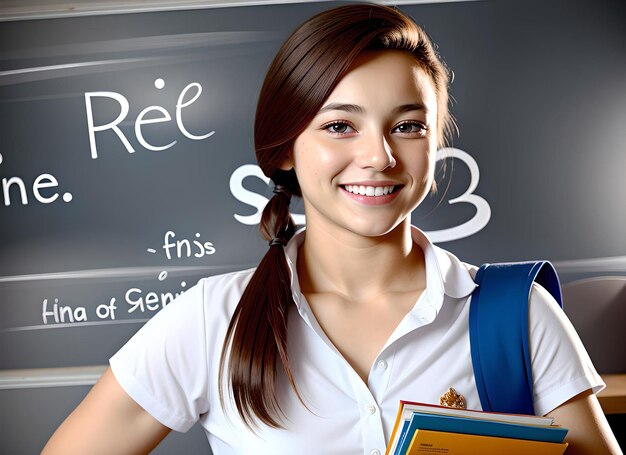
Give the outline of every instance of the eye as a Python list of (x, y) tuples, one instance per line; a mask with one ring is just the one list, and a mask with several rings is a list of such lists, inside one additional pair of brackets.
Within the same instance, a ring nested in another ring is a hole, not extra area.
[(350, 126), (348, 122), (344, 121), (334, 121), (330, 123), (323, 126), (322, 129), (327, 131), (333, 135), (338, 135), (338, 136), (351, 134), (357, 131)]
[(428, 127), (421, 122), (417, 121), (406, 121), (396, 126), (391, 132), (397, 132), (403, 134), (411, 134), (415, 135), (424, 136), (428, 130)]

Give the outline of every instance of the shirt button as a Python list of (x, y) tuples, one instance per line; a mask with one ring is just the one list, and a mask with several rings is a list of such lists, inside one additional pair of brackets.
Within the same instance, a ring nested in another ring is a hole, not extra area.
[(370, 452), (370, 455), (381, 455), (381, 452), (377, 449), (375, 449)]
[(370, 414), (374, 414), (376, 411), (376, 407), (373, 405), (368, 405), (366, 408), (367, 412)]
[(386, 361), (384, 360), (380, 360), (377, 365), (378, 365), (378, 368), (381, 369), (385, 370), (386, 369), (388, 365)]

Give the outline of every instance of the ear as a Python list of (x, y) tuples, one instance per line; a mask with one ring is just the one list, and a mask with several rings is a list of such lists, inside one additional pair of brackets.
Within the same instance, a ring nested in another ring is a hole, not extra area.
[(291, 149), (288, 154), (288, 155), (280, 165), (279, 168), (280, 169), (284, 171), (289, 171), (293, 169), (294, 167), (293, 153), (293, 149)]

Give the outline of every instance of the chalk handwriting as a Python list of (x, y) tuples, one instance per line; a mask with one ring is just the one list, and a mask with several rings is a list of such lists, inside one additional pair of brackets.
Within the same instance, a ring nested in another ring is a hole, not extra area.
[(471, 219), (457, 226), (441, 230), (433, 231), (427, 233), (432, 242), (444, 242), (468, 237), (482, 230), (488, 223), (491, 217), (491, 208), (488, 202), (482, 197), (474, 193), (480, 178), (480, 173), (478, 165), (474, 158), (465, 151), (455, 148), (444, 148), (437, 151), (437, 160), (441, 160), (452, 158), (461, 160), (468, 168), (470, 172), (470, 182), (468, 187), (464, 193), (460, 196), (449, 200), (448, 204), (453, 205), (459, 203), (468, 203), (474, 206), (476, 212)]
[[(39, 203), (44, 204), (49, 204), (55, 202), (59, 197), (59, 193), (51, 189), (59, 187), (59, 183), (53, 175), (48, 173), (42, 173), (36, 177), (31, 185), (27, 185), (20, 176), (5, 177), (1, 179), (1, 189), (4, 206), (11, 206), (13, 201), (12, 197), (19, 196), (19, 200), (22, 205), (28, 205), (30, 201), (27, 187), (30, 189), (32, 194)], [(65, 202), (71, 202), (73, 198), (72, 193), (66, 192), (61, 199)], [(3, 161), (3, 157), (0, 153), (0, 165)]]
[[(130, 110), (130, 105), (128, 99), (120, 93), (109, 91), (85, 92), (85, 100), (90, 148), (92, 159), (97, 159), (98, 155), (96, 139), (96, 133), (111, 130), (116, 134), (127, 151), (132, 154), (135, 150), (128, 139), (118, 126), (127, 116)], [(150, 105), (139, 112), (134, 123), (134, 130), (136, 138), (140, 145), (149, 151), (161, 151), (169, 149), (176, 144), (178, 140), (172, 140), (169, 144), (160, 145), (150, 144), (145, 138), (143, 132), (144, 126), (172, 121), (171, 115), (164, 107), (157, 105)], [(192, 82), (185, 86), (178, 97), (175, 107), (175, 120), (179, 130), (185, 137), (196, 141), (205, 139), (213, 135), (216, 131), (211, 131), (207, 133), (198, 135), (192, 133), (188, 130), (183, 121), (183, 110), (197, 101), (202, 92), (202, 85), (197, 82)], [(93, 110), (93, 103), (100, 98), (107, 98), (117, 102), (120, 110), (117, 118), (107, 123), (95, 125)], [(159, 90), (165, 86), (165, 81), (160, 78), (155, 80), (154, 85)], [(191, 91), (191, 96), (187, 100), (187, 94)], [(150, 114), (150, 118), (145, 117)]]
[(116, 300), (113, 296), (110, 300), (109, 304), (101, 304), (96, 307), (96, 316), (100, 319), (108, 319), (115, 320), (115, 310), (118, 308), (114, 305)]
[(56, 323), (81, 322), (87, 321), (87, 315), (85, 307), (79, 307), (73, 308), (67, 305), (60, 305), (57, 297), (51, 307), (50, 309), (48, 299), (43, 299), (42, 310), (43, 324), (49, 324), (49, 317)]
[[(42, 306), (42, 319), (44, 325), (88, 322), (89, 317), (98, 320), (116, 320), (118, 307), (116, 297), (111, 297), (108, 302), (96, 305), (91, 316), (85, 306), (60, 305), (58, 298), (50, 299), (43, 299)], [(169, 304), (177, 297), (185, 292), (187, 285), (186, 281), (180, 281), (180, 288), (176, 291), (172, 290), (165, 292), (146, 291), (138, 287), (131, 287), (125, 291), (123, 300), (127, 305), (127, 313), (139, 313), (156, 312)], [(162, 281), (167, 278), (167, 271), (161, 271), (157, 280)]]
[[(162, 292), (158, 293), (153, 291), (145, 292), (139, 288), (129, 288), (125, 294), (125, 301), (129, 306), (128, 313), (132, 313), (138, 310), (142, 313), (145, 313), (146, 311), (155, 312), (163, 308), (185, 291), (183, 290), (174, 293), (170, 292)], [(186, 284), (183, 280), (181, 283), (181, 287), (185, 288)]]
[[(165, 252), (167, 259), (178, 258), (190, 258), (192, 255), (197, 258), (201, 258), (207, 255), (211, 255), (215, 254), (216, 250), (212, 242), (204, 242), (199, 240), (201, 236), (200, 233), (195, 233), (196, 239), (191, 241), (186, 238), (174, 240), (176, 234), (172, 231), (167, 231), (164, 237), (164, 241), (162, 247)], [(148, 248), (147, 252), (156, 252), (156, 251)]]

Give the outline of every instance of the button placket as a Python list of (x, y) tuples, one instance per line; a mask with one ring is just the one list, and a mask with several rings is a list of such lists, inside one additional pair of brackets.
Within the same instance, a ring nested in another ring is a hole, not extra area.
[(359, 412), (360, 428), (363, 446), (363, 455), (371, 454), (373, 450), (380, 450), (385, 448), (385, 439), (381, 412), (375, 397), (372, 392), (355, 371), (351, 378), (351, 382), (354, 394), (355, 401), (359, 408)]
[(389, 345), (385, 348), (381, 352), (372, 367), (369, 379), (369, 390), (374, 397), (377, 403), (381, 404), (384, 401), (385, 393), (389, 384), (393, 367), (393, 360), (395, 356), (395, 342)]

